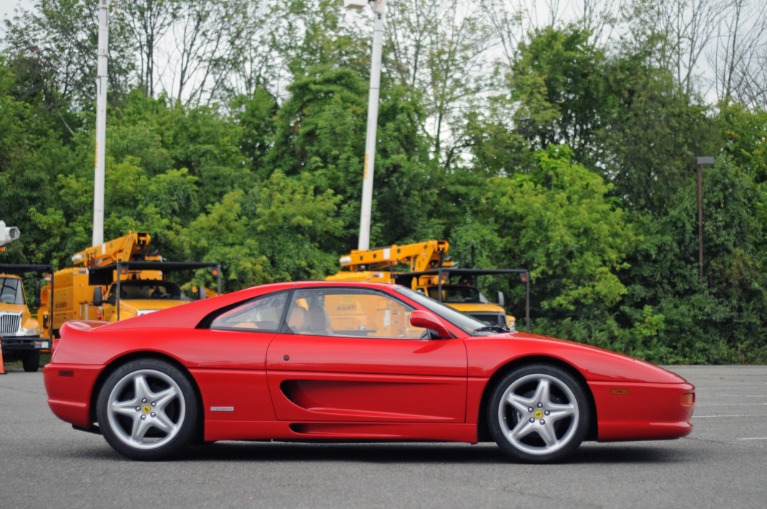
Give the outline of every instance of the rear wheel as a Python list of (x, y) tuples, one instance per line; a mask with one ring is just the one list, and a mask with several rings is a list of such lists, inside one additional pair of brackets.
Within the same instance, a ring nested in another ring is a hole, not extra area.
[(153, 460), (166, 458), (189, 444), (194, 437), (198, 411), (194, 389), (187, 376), (174, 366), (166, 362), (154, 359), (139, 359), (127, 363), (119, 368), (108, 377), (99, 392), (97, 404), (97, 417), (100, 429), (108, 443), (118, 452), (132, 459)]
[(506, 375), (493, 390), (488, 408), (488, 421), (491, 434), (498, 445), (511, 458), (527, 462), (542, 463), (562, 460), (579, 446), (585, 437), (588, 430), (590, 416), (588, 400), (584, 389), (580, 382), (567, 372), (555, 366), (542, 364), (519, 368)]

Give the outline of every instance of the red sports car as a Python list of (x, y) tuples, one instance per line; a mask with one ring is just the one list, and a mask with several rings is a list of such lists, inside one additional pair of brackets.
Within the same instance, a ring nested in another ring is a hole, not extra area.
[(563, 460), (584, 440), (611, 441), (672, 439), (689, 435), (695, 397), (694, 386), (675, 374), (639, 360), (582, 344), (503, 329), (473, 319), (402, 286), (362, 283), (294, 282), (260, 286), (115, 323), (71, 322), (64, 325), (52, 361), (43, 369), (49, 404), (55, 414), (78, 429), (100, 432), (115, 450), (130, 458), (145, 460), (166, 458), (192, 442), (239, 440), (451, 441), (473, 443), (493, 439), (510, 458), (532, 463)]

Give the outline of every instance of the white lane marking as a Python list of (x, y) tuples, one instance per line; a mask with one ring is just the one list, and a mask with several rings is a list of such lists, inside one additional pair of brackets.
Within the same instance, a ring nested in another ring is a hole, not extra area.
[(747, 414), (731, 414), (729, 415), (693, 415), (693, 419), (714, 418), (734, 418), (755, 417), (767, 417), (763, 415)]
[(767, 402), (763, 403), (700, 403), (696, 403), (696, 408), (705, 407), (713, 407), (734, 406), (745, 406), (749, 407), (762, 406), (767, 406)]
[(764, 394), (711, 394), (711, 397), (732, 398), (767, 398)]

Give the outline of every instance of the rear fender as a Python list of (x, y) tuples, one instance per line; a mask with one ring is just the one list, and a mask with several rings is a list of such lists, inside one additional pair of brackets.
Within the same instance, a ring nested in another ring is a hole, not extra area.
[[(108, 324), (111, 322), (98, 320), (77, 320), (65, 322), (60, 329), (65, 330), (68, 328), (80, 331), (89, 331)], [(60, 338), (55, 338), (53, 341), (51, 350), (52, 354), (56, 352), (60, 342)]]

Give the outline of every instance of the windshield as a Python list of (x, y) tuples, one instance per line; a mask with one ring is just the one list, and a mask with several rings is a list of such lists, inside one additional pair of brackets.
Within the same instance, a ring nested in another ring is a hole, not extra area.
[(502, 328), (497, 326), (488, 326), (488, 324), (440, 303), (437, 301), (421, 293), (402, 286), (396, 286), (395, 290), (400, 293), (424, 306), (430, 311), (458, 327), (468, 334), (473, 335), (490, 335), (506, 331)]
[(21, 285), (21, 280), (17, 278), (0, 277), (0, 303), (22, 305), (26, 304), (24, 294)]
[[(457, 285), (448, 285), (442, 284), (442, 297), (441, 302), (446, 303), (488, 303), (487, 298), (476, 287)], [(439, 301), (439, 286), (433, 286), (428, 288), (429, 297)]]
[[(120, 281), (120, 299), (136, 300), (147, 299), (189, 300), (178, 285), (172, 282), (160, 280), (130, 280), (130, 281)], [(113, 300), (118, 287), (115, 283), (109, 290), (108, 300)]]

